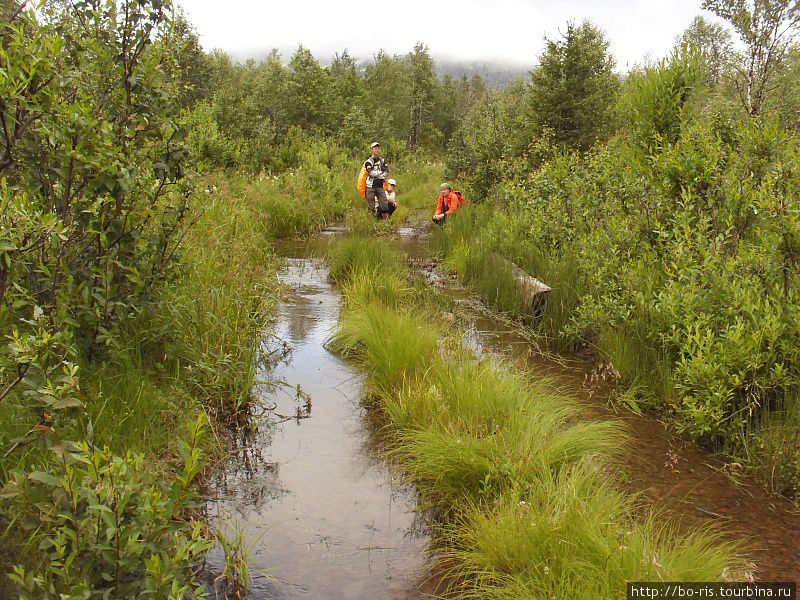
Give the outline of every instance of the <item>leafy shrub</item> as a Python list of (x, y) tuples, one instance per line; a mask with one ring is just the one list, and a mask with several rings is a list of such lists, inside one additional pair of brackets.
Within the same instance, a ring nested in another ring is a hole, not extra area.
[[(703, 102), (701, 69), (693, 53), (678, 51), (665, 61), (631, 75), (618, 106), (623, 126), (617, 137), (587, 153), (555, 153), (526, 175), (510, 170), (492, 184), (499, 204), (457, 238), (443, 231), (446, 258), (467, 281), (469, 254), (497, 251), (552, 287), (536, 328), (562, 347), (592, 345), (617, 368), (628, 401), (663, 405), (677, 417), (679, 427), (710, 448), (754, 446), (751, 439), (773, 410), (782, 415), (797, 393), (800, 358), (797, 311), (800, 294), (797, 259), (800, 254), (800, 220), (797, 209), (800, 145), (796, 137), (769, 120), (736, 122), (719, 104)], [(798, 452), (786, 450), (780, 481), (792, 480)], [(475, 270), (472, 285), (478, 289), (498, 274), (490, 269), (481, 275)], [(475, 128), (491, 127), (496, 115), (476, 116)], [(482, 178), (483, 166), (473, 165), (467, 176)], [(502, 302), (491, 290), (483, 289), (487, 298)], [(498, 161), (505, 155), (497, 149), (492, 156)], [(765, 456), (754, 460), (764, 464), (773, 462)]]
[(192, 571), (199, 557), (213, 545), (200, 521), (182, 520), (183, 512), (193, 507), (196, 497), (191, 484), (203, 466), (199, 447), (205, 428), (202, 416), (195, 424), (191, 438), (180, 445), (183, 466), (171, 483), (160, 476), (142, 454), (129, 453), (122, 457), (113, 455), (110, 451), (91, 448), (87, 443), (67, 444), (55, 449), (60, 459), (46, 470), (13, 474), (3, 490), (3, 513), (29, 535), (28, 550), (14, 569), (10, 579), (19, 586), (21, 599), (56, 600), (99, 600), (103, 598), (180, 598), (205, 596)]

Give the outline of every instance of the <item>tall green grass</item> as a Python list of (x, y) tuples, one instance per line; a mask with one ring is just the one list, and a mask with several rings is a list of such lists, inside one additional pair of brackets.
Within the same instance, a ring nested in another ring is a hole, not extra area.
[(456, 273), (462, 281), (479, 293), (489, 304), (499, 311), (514, 316), (522, 316), (526, 311), (526, 306), (512, 273), (511, 266), (496, 253), (491, 246), (478, 236), (478, 223), (490, 215), (486, 208), (467, 206), (458, 213), (448, 218), (446, 225), (435, 230), (434, 243), (439, 254), (444, 257), (444, 266)]
[[(203, 183), (208, 192), (198, 191), (194, 203), (197, 221), (183, 239), (178, 276), (162, 289), (154, 289), (155, 310), (142, 313), (115, 341), (115, 346), (101, 362), (84, 357), (80, 366), (80, 396), (86, 411), (77, 415), (74, 424), (51, 434), (53, 441), (86, 440), (100, 448), (108, 447), (112, 462), (122, 464), (134, 458), (147, 462), (147, 473), (169, 489), (181, 474), (172, 467), (173, 462), (186, 463), (185, 439), (193, 439), (192, 427), (208, 413), (219, 423), (239, 417), (250, 405), (250, 392), (258, 365), (260, 340), (267, 334), (268, 321), (281, 289), (276, 275), (279, 265), (272, 246), (273, 236), (312, 232), (347, 208), (342, 185), (336, 183), (339, 171), (326, 168), (294, 176), (294, 186), (284, 186), (290, 176), (246, 182), (235, 176), (215, 175)], [(35, 555), (22, 552), (31, 545), (31, 536), (17, 526), (28, 519), (24, 502), (0, 510), (3, 567), (18, 563), (33, 578), (38, 567)], [(30, 443), (13, 452), (0, 454), (0, 471), (5, 481), (12, 470), (23, 474), (36, 470), (60, 478), (63, 465), (45, 447)], [(4, 404), (7, 414), (18, 418), (0, 420), (0, 441), (5, 449), (8, 442), (24, 434), (31, 421), (22, 398), (11, 395)], [(219, 453), (221, 444), (217, 436), (204, 436), (201, 447), (191, 450), (196, 471)], [(167, 523), (186, 507), (179, 503), (171, 506), (171, 514), (153, 516)], [(169, 543), (182, 543), (185, 527), (175, 524)], [(18, 590), (8, 590), (0, 583), (0, 594), (16, 597)], [(329, 203), (324, 193), (333, 185), (335, 189)], [(198, 546), (208, 543), (201, 527)], [(53, 534), (44, 528), (35, 535), (47, 536)], [(140, 472), (128, 469), (134, 481)]]
[(757, 428), (743, 435), (742, 439), (730, 442), (728, 448), (732, 455), (742, 463), (752, 465), (753, 472), (771, 491), (799, 499), (797, 492), (800, 488), (800, 445), (798, 445), (798, 433), (800, 429), (800, 394), (791, 394), (784, 398), (784, 404), (781, 410), (765, 413)]
[(357, 270), (373, 269), (375, 274), (375, 281), (380, 281), (380, 276), (404, 272), (404, 255), (397, 249), (374, 238), (359, 236), (349, 236), (338, 241), (332, 250), (330, 261), (330, 278), (336, 282), (343, 283), (349, 280)]
[(616, 599), (624, 596), (627, 581), (717, 581), (724, 577), (731, 579), (743, 578), (735, 544), (722, 540), (718, 531), (700, 530), (687, 535), (679, 533), (675, 526), (653, 514), (634, 520), (637, 510), (633, 501), (598, 476), (595, 468), (583, 461), (571, 469), (554, 473), (546, 471), (528, 487), (502, 496), (488, 511), (484, 505), (468, 503), (455, 521), (444, 526), (445, 535), (453, 544), (443, 553), (458, 586), (453, 596), (467, 599), (537, 600), (543, 598), (573, 598)]
[(438, 334), (434, 327), (421, 327), (419, 321), (405, 312), (375, 303), (358, 306), (344, 315), (340, 327), (330, 340), (329, 347), (340, 354), (357, 359), (368, 367), (368, 388), (381, 397), (402, 384), (405, 379), (416, 374), (422, 369), (427, 367), (436, 355)]
[[(624, 448), (625, 433), (618, 422), (586, 420), (574, 402), (549, 380), (532, 381), (527, 375), (474, 356), (454, 338), (445, 336), (434, 305), (429, 298), (408, 293), (409, 286), (393, 285), (389, 294), (383, 271), (364, 267), (382, 255), (379, 244), (362, 244), (350, 239), (333, 248), (332, 264), (349, 265), (340, 279), (348, 305), (329, 347), (361, 363), (367, 372), (370, 405), (384, 414), (388, 455), (416, 485), (424, 503), (441, 508), (437, 553), (450, 573), (448, 596), (473, 599), (619, 598), (630, 580), (718, 580), (745, 576), (737, 545), (724, 541), (718, 532), (705, 529), (679, 533), (675, 525), (637, 505), (609, 479), (614, 456)], [(402, 278), (402, 273), (391, 270), (388, 279)]]
[(145, 346), (149, 346), (151, 354), (164, 352), (166, 363), (164, 367), (170, 376), (177, 378), (213, 412), (231, 414), (247, 406), (257, 363), (258, 340), (263, 334), (266, 323), (277, 300), (278, 284), (276, 275), (278, 264), (272, 248), (272, 233), (268, 224), (273, 201), (269, 196), (251, 195), (241, 197), (225, 192), (210, 197), (201, 219), (187, 237), (185, 259), (187, 266), (183, 280), (166, 292), (165, 308), (141, 334)]

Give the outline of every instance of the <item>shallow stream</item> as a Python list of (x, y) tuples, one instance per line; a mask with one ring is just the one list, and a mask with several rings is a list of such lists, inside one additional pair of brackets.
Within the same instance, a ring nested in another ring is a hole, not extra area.
[[(271, 599), (392, 600), (420, 598), (425, 564), (423, 554), (428, 541), (425, 526), (416, 512), (414, 492), (393, 479), (392, 474), (378, 457), (376, 433), (360, 404), (362, 384), (360, 372), (324, 349), (324, 343), (337, 323), (340, 307), (339, 293), (328, 280), (326, 267), (320, 258), (288, 258), (280, 278), (289, 290), (277, 312), (273, 333), (282, 342), (266, 341), (261, 351), (279, 358), (272, 368), (260, 374), (262, 379), (282, 383), (257, 385), (256, 394), (265, 411), (254, 420), (255, 431), (237, 436), (232, 454), (212, 483), (217, 497), (209, 503), (212, 519), (232, 537), (236, 529), (242, 532), (244, 546), (249, 548), (253, 583), (248, 597), (253, 600)], [(225, 563), (223, 551), (217, 547), (208, 558), (208, 571), (221, 574)]]
[[(287, 262), (280, 277), (289, 290), (277, 313), (273, 333), (284, 342), (267, 341), (261, 350), (278, 358), (270, 370), (261, 373), (261, 378), (282, 384), (260, 384), (255, 391), (264, 408), (252, 431), (239, 433), (233, 453), (212, 483), (217, 495), (208, 505), (214, 519), (228, 530), (238, 528), (251, 551), (250, 564), (254, 577), (249, 600), (310, 598), (367, 600), (423, 598), (433, 585), (424, 555), (429, 541), (424, 515), (415, 511), (414, 491), (395, 479), (380, 455), (378, 431), (361, 405), (361, 373), (323, 348), (338, 319), (341, 297), (329, 281), (323, 257), (326, 235), (307, 242), (289, 242), (278, 247)], [(476, 350), (523, 362), (534, 372), (550, 376), (582, 402), (591, 417), (622, 419), (628, 426), (632, 440), (618, 476), (642, 501), (689, 526), (717, 521), (732, 538), (746, 540), (758, 580), (800, 581), (800, 518), (790, 502), (771, 496), (745, 478), (737, 485), (731, 479), (729, 466), (703, 453), (670, 432), (653, 416), (640, 416), (610, 406), (604, 383), (593, 376), (593, 364), (579, 359), (538, 355), (514, 325), (493, 318), (470, 293), (436, 270), (426, 272), (429, 280), (457, 302), (459, 326), (467, 325), (466, 341)], [(429, 241), (414, 228), (399, 229), (396, 241), (414, 259), (430, 259)], [(225, 562), (219, 547), (208, 558), (210, 572), (220, 573)]]

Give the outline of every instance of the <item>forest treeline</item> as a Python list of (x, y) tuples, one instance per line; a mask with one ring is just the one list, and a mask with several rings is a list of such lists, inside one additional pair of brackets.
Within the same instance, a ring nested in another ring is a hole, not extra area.
[(302, 45), (286, 62), (275, 50), (261, 62), (236, 63), (226, 53), (203, 53), (196, 47), (188, 54), (184, 73), (186, 117), (196, 158), (209, 166), (261, 171), (279, 172), (294, 167), (298, 149), (309, 138), (323, 139), (360, 157), (370, 140), (381, 140), (384, 155), (397, 159), (413, 151), (440, 155), (468, 110), (487, 95), (487, 85), (480, 75), (436, 78), (434, 60), (425, 46), (420, 43), (406, 56), (390, 56), (381, 50), (362, 70), (346, 50), (334, 56), (330, 65), (325, 67)]
[(51, 0), (36, 6), (0, 0), (0, 405), (1, 563), (11, 576), (0, 582), (20, 598), (180, 597), (201, 596), (196, 565), (212, 538), (197, 514), (193, 481), (218, 448), (213, 426), (246, 413), (258, 358), (256, 343), (278, 294), (270, 238), (314, 231), (357, 203), (353, 179), (370, 141), (379, 140), (391, 163), (445, 157), (449, 176), (464, 189), (479, 216), (448, 224), (448, 258), (475, 286), (503, 274), (487, 262), (496, 250), (555, 288), (536, 326), (557, 344), (595, 347), (620, 377), (620, 396), (632, 406), (666, 407), (697, 440), (742, 455), (777, 491), (792, 493), (800, 483), (797, 313), (798, 53), (789, 34), (796, 31), (797, 9), (790, 3), (757, 3), (757, 16), (735, 1), (707, 3), (744, 42), (736, 47), (727, 28), (699, 19), (691, 25), (668, 58), (621, 75), (615, 71), (604, 34), (590, 23), (570, 24), (561, 38), (550, 40), (530, 75), (497, 90), (478, 77), (437, 77), (434, 60), (422, 43), (402, 57), (379, 52), (362, 70), (345, 50), (325, 67), (302, 45), (290, 58), (273, 53), (262, 61), (236, 62), (220, 51), (204, 52), (189, 22), (166, 0)]

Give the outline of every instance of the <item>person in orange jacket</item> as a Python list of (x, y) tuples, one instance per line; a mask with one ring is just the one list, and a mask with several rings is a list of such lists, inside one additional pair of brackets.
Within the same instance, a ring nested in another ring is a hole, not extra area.
[(439, 197), (436, 212), (433, 217), (433, 221), (439, 224), (443, 224), (447, 216), (457, 211), (464, 202), (463, 196), (459, 193), (454, 191), (449, 183), (442, 183), (441, 188), (441, 193)]

